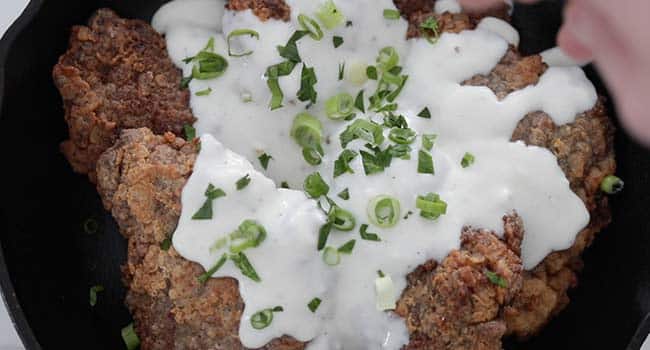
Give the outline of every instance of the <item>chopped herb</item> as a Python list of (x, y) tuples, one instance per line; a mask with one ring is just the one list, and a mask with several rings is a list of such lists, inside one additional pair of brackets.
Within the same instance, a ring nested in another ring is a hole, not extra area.
[(164, 251), (168, 251), (169, 249), (172, 245), (172, 239), (170, 238), (165, 238), (160, 244), (160, 249)]
[(396, 306), (395, 289), (393, 282), (390, 276), (386, 275), (380, 270), (378, 272), (379, 277), (375, 279), (375, 290), (377, 297), (376, 302), (376, 306), (378, 310), (382, 311), (395, 309)]
[(396, 20), (400, 18), (400, 16), (401, 16), (399, 11), (394, 9), (384, 9), (383, 12), (383, 17), (386, 19), (392, 20)]
[(383, 72), (389, 72), (393, 68), (397, 66), (399, 62), (399, 55), (394, 47), (383, 47), (379, 52), (379, 54), (376, 60), (377, 64), (377, 68)]
[(432, 156), (428, 152), (424, 150), (420, 150), (418, 154), (418, 173), (427, 174), (435, 174), (434, 166)]
[(305, 149), (321, 150), (322, 130), (323, 128), (321, 122), (315, 117), (305, 112), (296, 115), (294, 119), (290, 133), (291, 137), (295, 140), (298, 145)]
[(303, 68), (301, 74), (301, 85), (299, 90), (297, 94), (298, 99), (303, 102), (308, 101), (312, 104), (316, 103), (317, 97), (317, 93), (313, 86), (317, 83), (317, 78), (313, 67), (311, 68), (307, 67), (306, 64), (303, 64)]
[(602, 181), (600, 185), (600, 189), (607, 194), (614, 194), (618, 193), (622, 191), (624, 187), (624, 182), (618, 176), (610, 175), (605, 177)]
[(281, 184), (281, 188), (287, 189), (291, 188), (290, 187), (287, 181), (283, 181)]
[(312, 198), (318, 198), (321, 196), (326, 195), (329, 191), (329, 187), (322, 178), (319, 172), (311, 173), (305, 180), (304, 185), (304, 191)]
[(262, 153), (258, 158), (259, 161), (263, 169), (267, 170), (269, 162), (273, 157), (267, 154), (268, 153)]
[(332, 222), (328, 221), (327, 223), (322, 226), (319, 230), (319, 233), (317, 245), (317, 249), (318, 251), (322, 250), (325, 246), (330, 233), (333, 226)]
[(265, 228), (254, 220), (247, 219), (240, 224), (237, 229), (229, 234), (230, 243), (229, 252), (236, 254), (250, 248), (258, 247), (265, 239), (267, 235)]
[(430, 151), (433, 147), (437, 138), (437, 134), (423, 134), (422, 137), (422, 146), (425, 150)]
[(211, 87), (206, 89), (202, 90), (195, 93), (196, 96), (209, 96), (212, 91)]
[(406, 128), (392, 128), (389, 134), (389, 139), (394, 142), (398, 144), (410, 144), (414, 142), (417, 135), (412, 129)]
[(237, 190), (241, 190), (248, 186), (250, 184), (251, 180), (250, 176), (251, 175), (247, 174), (246, 175), (239, 179), (236, 183), (236, 188)]
[(356, 139), (362, 139), (375, 145), (381, 145), (384, 140), (383, 130), (382, 126), (372, 121), (362, 119), (358, 119), (346, 127), (346, 129), (339, 135), (342, 147), (344, 148), (352, 141)]
[(424, 35), (429, 42), (433, 44), (438, 40), (439, 35), (439, 26), (438, 22), (434, 16), (429, 16), (425, 21), (420, 24), (420, 29), (424, 31)]
[(417, 114), (417, 116), (422, 118), (429, 119), (431, 118), (431, 115), (428, 107), (425, 107), (422, 111)]
[(182, 89), (184, 89), (188, 88), (190, 83), (193, 79), (191, 75), (187, 77), (183, 77), (181, 80), (180, 87)]
[(94, 307), (96, 305), (97, 301), (97, 293), (103, 292), (105, 288), (101, 285), (95, 285), (90, 288), (89, 293), (89, 302), (90, 306)]
[(346, 93), (340, 93), (328, 99), (325, 104), (325, 113), (329, 119), (336, 120), (347, 119), (354, 115), (354, 103), (353, 98), (350, 94)]
[(227, 255), (225, 252), (221, 257), (209, 270), (202, 274), (198, 277), (199, 282), (203, 284), (206, 283), (209, 278), (215, 273), (226, 263), (227, 259)]
[(345, 62), (341, 62), (343, 63), (339, 63), (338, 72), (338, 80), (340, 81), (344, 79), (345, 67)]
[(345, 19), (343, 15), (332, 0), (328, 0), (321, 5), (316, 13), (316, 16), (321, 23), (328, 29), (331, 30), (340, 25), (344, 23)]
[(280, 306), (275, 307), (262, 310), (255, 313), (251, 316), (251, 324), (254, 329), (260, 330), (265, 328), (269, 326), (273, 319), (273, 312), (283, 312), (283, 308)]
[(337, 194), (338, 197), (344, 200), (349, 200), (350, 196), (348, 187)]
[(123, 328), (122, 327), (121, 334), (122, 338), (127, 348), (127, 350), (133, 350), (137, 349), (140, 344), (140, 340), (135, 332), (133, 323), (130, 323), (130, 324)]
[(228, 52), (229, 56), (234, 57), (241, 57), (251, 55), (254, 51), (247, 51), (240, 53), (233, 53), (231, 49), (231, 39), (234, 37), (248, 35), (253, 38), (259, 40), (259, 34), (257, 31), (250, 29), (238, 29), (234, 30), (228, 34), (227, 39)]
[(297, 45), (297, 41), (301, 39), (310, 32), (306, 31), (295, 31), (288, 41), (285, 46), (277, 46), (277, 50), (280, 56), (284, 58), (293, 63), (298, 63), (302, 61), (298, 51)]
[(413, 212), (409, 210), (404, 217), (404, 220), (407, 220), (413, 213)]
[(336, 205), (331, 205), (330, 211), (328, 215), (328, 219), (333, 225), (333, 227), (341, 231), (349, 231), (353, 230), (356, 225), (356, 221), (353, 215), (348, 211), (341, 208)]
[(372, 241), (381, 241), (380, 237), (375, 233), (373, 233), (367, 232), (368, 226), (367, 224), (362, 224), (359, 231), (362, 239)]
[(315, 166), (321, 164), (322, 160), (322, 152), (323, 152), (319, 144), (319, 147), (315, 149), (309, 148), (304, 148), (302, 151), (303, 157), (308, 164)]
[(378, 270), (377, 273), (380, 278), (386, 277), (385, 276), (385, 275), (382, 270)]
[(447, 203), (441, 200), (439, 194), (429, 193), (423, 196), (418, 196), (416, 200), (416, 208), (421, 210), (420, 214), (424, 219), (434, 220), (440, 217), (441, 215), (446, 214), (447, 208)]
[(279, 84), (279, 77), (290, 75), (295, 67), (296, 63), (291, 61), (286, 61), (269, 67), (268, 66), (265, 76), (267, 79), (267, 85), (272, 93), (272, 97), (270, 103), (271, 111), (282, 107), (282, 103), (284, 96)]
[(334, 48), (338, 48), (340, 46), (344, 43), (344, 41), (343, 37), (339, 36), (333, 36), (333, 42)]
[(323, 37), (323, 32), (321, 29), (319, 24), (313, 19), (301, 13), (298, 17), (298, 21), (304, 31), (308, 32), (309, 36), (313, 39), (319, 42)]
[(386, 152), (387, 152), (394, 158), (400, 158), (405, 160), (409, 160), (411, 157), (410, 158), (411, 147), (408, 145), (402, 144), (398, 144), (396, 145), (392, 145), (387, 148)]
[(338, 248), (338, 252), (341, 253), (347, 254), (351, 254), (355, 245), (356, 241), (357, 240), (352, 239), (344, 244)]
[(367, 211), (368, 217), (373, 224), (383, 228), (392, 227), (396, 225), (401, 215), (401, 208), (399, 200), (393, 197), (386, 195), (379, 195), (371, 200), (368, 205)]
[(205, 202), (202, 206), (192, 217), (193, 220), (203, 220), (212, 219), (213, 214), (212, 205), (213, 200), (222, 197), (227, 194), (222, 190), (213, 186), (212, 184), (209, 184), (204, 194), (206, 198)]
[(363, 113), (365, 113), (364, 90), (361, 90), (357, 95), (355, 99), (354, 105), (357, 109)]
[(350, 167), (349, 163), (358, 156), (358, 152), (348, 149), (344, 149), (341, 153), (338, 158), (334, 163), (334, 173), (333, 175), (335, 178), (347, 172), (353, 174), (354, 172), (352, 168)]
[(393, 155), (391, 151), (392, 147), (390, 146), (386, 149), (382, 151), (379, 147), (374, 147), (369, 144), (365, 146), (374, 153), (372, 153), (362, 150), (360, 152), (362, 158), (362, 162), (364, 169), (365, 175), (371, 175), (377, 173), (382, 172), (391, 165)]
[(475, 160), (475, 156), (470, 153), (465, 153), (461, 161), (461, 166), (464, 168), (466, 168), (473, 164)]
[(349, 20), (347, 21), (345, 26), (347, 27), (351, 27), (353, 26), (353, 22)]
[(339, 251), (335, 248), (330, 246), (327, 246), (323, 251), (322, 259), (327, 265), (334, 266), (339, 264), (340, 262), (340, 255)]
[(485, 269), (485, 274), (488, 279), (491, 283), (503, 288), (507, 288), (508, 286), (507, 280), (496, 273), (492, 271), (486, 270)]
[(384, 121), (383, 125), (389, 128), (408, 128), (408, 124), (404, 116), (400, 115), (396, 115), (392, 113), (387, 113), (384, 117)]
[(317, 310), (321, 303), (322, 302), (320, 298), (315, 297), (308, 303), (308, 307), (311, 312), (313, 313)]
[(185, 137), (187, 141), (191, 141), (195, 139), (196, 137), (196, 131), (194, 127), (191, 125), (187, 124), (183, 126)]
[(239, 268), (243, 275), (248, 277), (252, 280), (256, 282), (261, 282), (261, 280), (254, 268), (248, 259), (244, 252), (240, 252), (236, 254), (231, 254), (229, 257), (233, 262), (237, 268)]
[(374, 66), (368, 66), (366, 69), (366, 74), (369, 80), (376, 80), (378, 79), (377, 68)]
[[(184, 59), (185, 64), (194, 63), (191, 76), (185, 79), (190, 79), (207, 80), (217, 78), (224, 74), (224, 73), (228, 67), (228, 61), (223, 57), (213, 52), (214, 50), (214, 38), (210, 38), (206, 47), (195, 56)], [(190, 84), (188, 80), (186, 84)], [(186, 82), (182, 82), (182, 84)]]

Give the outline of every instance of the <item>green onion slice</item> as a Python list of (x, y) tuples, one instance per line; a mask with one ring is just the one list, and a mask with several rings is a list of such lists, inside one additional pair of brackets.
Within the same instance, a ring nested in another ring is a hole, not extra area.
[(259, 34), (257, 31), (250, 29), (238, 29), (230, 32), (227, 37), (228, 54), (232, 57), (241, 57), (251, 55), (254, 51), (247, 51), (240, 53), (233, 53), (231, 49), (231, 39), (234, 37), (247, 35), (258, 40), (259, 40)]
[(341, 153), (338, 158), (334, 163), (334, 167), (333, 174), (334, 178), (344, 174), (345, 173), (349, 173), (353, 174), (354, 172), (349, 163), (358, 156), (358, 152), (348, 149), (344, 149)]
[(412, 129), (406, 128), (392, 128), (389, 135), (389, 139), (394, 142), (398, 144), (410, 144), (414, 142), (417, 135)]
[(308, 164), (315, 166), (320, 165), (322, 162), (322, 158), (321, 154), (318, 149), (307, 148), (303, 148), (302, 152), (303, 156), (303, 157)]
[(401, 214), (401, 208), (400, 203), (396, 198), (386, 195), (379, 195), (370, 201), (367, 208), (367, 213), (370, 221), (377, 226), (385, 228), (396, 226)]
[(375, 289), (377, 297), (376, 301), (376, 305), (377, 309), (381, 311), (390, 310), (394, 310), (396, 306), (395, 289), (393, 282), (390, 276), (383, 273), (384, 272), (379, 271), (379, 276), (375, 280)]
[(465, 153), (461, 161), (461, 166), (464, 168), (466, 168), (470, 166), (474, 163), (475, 159), (474, 155), (470, 153)]
[(315, 20), (310, 17), (303, 14), (298, 15), (298, 21), (303, 30), (308, 32), (308, 35), (313, 39), (318, 41), (323, 38), (323, 32), (320, 27), (320, 26)]
[(245, 188), (250, 184), (251, 180), (250, 176), (251, 175), (247, 174), (246, 175), (238, 180), (237, 180), (236, 184), (236, 188), (237, 190), (241, 190)]
[(221, 257), (209, 270), (202, 274), (198, 277), (199, 282), (203, 284), (207, 282), (207, 280), (223, 266), (227, 260), (227, 255), (225, 252)]
[(211, 87), (206, 89), (202, 90), (195, 93), (196, 96), (209, 96), (212, 91)]
[(365, 113), (364, 91), (365, 90), (361, 90), (357, 95), (354, 102), (355, 108), (356, 108), (363, 113)]
[(334, 48), (338, 48), (340, 46), (344, 43), (344, 41), (343, 37), (339, 36), (333, 36), (333, 44)]
[(350, 196), (348, 187), (347, 189), (346, 187), (345, 189), (338, 193), (337, 196), (342, 199), (345, 200), (349, 200)]
[(313, 67), (311, 68), (307, 67), (306, 64), (303, 64), (303, 68), (301, 74), (301, 85), (299, 90), (297, 94), (298, 99), (303, 102), (308, 101), (312, 104), (316, 103), (317, 97), (318, 94), (314, 88), (314, 86), (318, 81)]
[(257, 312), (251, 316), (251, 320), (250, 321), (253, 328), (259, 330), (263, 329), (267, 327), (272, 323), (273, 317), (273, 312), (281, 312), (285, 310), (280, 306), (275, 306), (277, 307), (265, 309)]
[(329, 216), (329, 220), (333, 225), (333, 227), (341, 231), (349, 231), (353, 230), (356, 225), (356, 221), (354, 217), (350, 212), (335, 205), (333, 205), (330, 210)]
[(338, 8), (336, 6), (333, 0), (326, 0), (320, 7), (316, 13), (316, 16), (321, 23), (328, 29), (331, 30), (342, 24), (345, 20), (345, 18)]
[(425, 150), (430, 151), (433, 147), (437, 138), (437, 134), (423, 134), (422, 137), (422, 146)]
[(320, 298), (314, 297), (308, 304), (309, 311), (310, 310), (314, 314), (322, 302)]
[(264, 170), (267, 170), (269, 162), (273, 157), (267, 154), (268, 153), (262, 153), (258, 158), (259, 161)]
[(433, 159), (431, 155), (431, 154), (424, 150), (420, 150), (418, 154), (418, 173), (427, 174), (435, 174)]
[(330, 246), (326, 246), (323, 252), (322, 258), (323, 260), (327, 265), (334, 266), (338, 265), (340, 262), (340, 255), (339, 251), (335, 248)]
[(261, 282), (261, 279), (248, 259), (244, 252), (240, 252), (236, 254), (232, 254), (229, 256), (237, 268), (239, 268), (243, 275), (248, 277), (252, 280), (256, 282)]
[(362, 139), (375, 145), (381, 145), (384, 140), (383, 130), (382, 126), (372, 121), (361, 119), (357, 119), (349, 125), (348, 125), (346, 129), (341, 133), (339, 137), (343, 148), (347, 147), (348, 143), (356, 139)]
[(267, 233), (264, 227), (255, 221), (247, 219), (242, 222), (237, 229), (229, 235), (231, 244), (230, 245), (230, 252), (236, 254), (250, 248), (258, 247), (265, 239), (267, 235)]
[(346, 93), (341, 93), (328, 99), (325, 104), (325, 111), (328, 118), (334, 120), (339, 120), (348, 118), (350, 115), (354, 114), (354, 98), (350, 94)]
[(213, 211), (212, 206), (213, 200), (222, 197), (226, 195), (224, 191), (219, 188), (214, 187), (212, 184), (209, 184), (204, 194), (206, 199), (202, 206), (192, 217), (193, 220), (205, 220), (212, 219), (213, 215)]
[(424, 218), (431, 220), (434, 220), (440, 217), (441, 215), (446, 214), (447, 208), (447, 203), (440, 199), (439, 194), (429, 193), (423, 196), (418, 196), (416, 200), (416, 208), (421, 209), (420, 215)]
[(366, 224), (362, 224), (359, 231), (362, 239), (372, 241), (381, 241), (380, 237), (375, 233), (366, 232), (369, 226)]
[(399, 11), (394, 9), (384, 9), (383, 12), (383, 17), (386, 19), (392, 20), (396, 20), (400, 18), (400, 16), (401, 16)]
[(417, 114), (417, 116), (422, 118), (429, 119), (431, 118), (431, 114), (428, 107), (425, 107), (422, 111)]
[(320, 146), (322, 138), (322, 130), (323, 128), (321, 122), (313, 116), (305, 112), (304, 112), (297, 115), (294, 119), (290, 134), (296, 142), (303, 148), (314, 149), (318, 149)]
[(377, 68), (384, 72), (389, 72), (392, 68), (396, 67), (399, 62), (399, 56), (395, 48), (391, 47), (383, 47), (379, 52), (379, 54), (376, 60), (377, 64)]
[(196, 137), (196, 132), (195, 128), (191, 125), (187, 124), (186, 123), (183, 127), (184, 134), (187, 141), (191, 141), (195, 139)]
[(491, 283), (503, 288), (507, 288), (508, 286), (507, 280), (496, 273), (492, 271), (486, 270), (485, 275), (487, 278)]
[(319, 198), (320, 196), (327, 195), (329, 191), (329, 187), (322, 178), (319, 172), (316, 172), (311, 174), (305, 179), (303, 187), (305, 192), (312, 198)]
[[(425, 21), (420, 24), (420, 29), (424, 30), (425, 32), (424, 33), (427, 40), (431, 43), (435, 43), (440, 35), (439, 30), (439, 26), (438, 22), (435, 17), (432, 16), (428, 18)], [(433, 37), (430, 33), (427, 32), (430, 31), (433, 33)]]
[(622, 191), (624, 187), (624, 182), (618, 176), (610, 175), (605, 177), (602, 181), (600, 185), (600, 189), (604, 192), (608, 194), (614, 194), (618, 193)]
[(140, 340), (135, 331), (133, 323), (130, 324), (126, 326), (127, 327), (122, 328), (121, 333), (122, 338), (128, 350), (133, 350), (137, 349), (140, 344)]
[(89, 302), (90, 306), (95, 306), (97, 302), (97, 294), (104, 291), (104, 287), (101, 285), (94, 285), (96, 286), (92, 286), (89, 290)]
[(317, 245), (317, 249), (318, 251), (322, 250), (325, 246), (330, 233), (333, 226), (332, 222), (328, 221), (327, 223), (322, 226), (319, 230), (319, 233)]
[(341, 246), (337, 249), (339, 253), (347, 254), (351, 254), (354, 248), (356, 241), (357, 240), (352, 239)]

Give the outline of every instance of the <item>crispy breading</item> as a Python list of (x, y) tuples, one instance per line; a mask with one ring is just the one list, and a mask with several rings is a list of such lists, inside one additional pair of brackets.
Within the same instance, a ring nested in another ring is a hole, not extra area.
[(284, 0), (229, 0), (226, 6), (229, 10), (237, 11), (241, 11), (250, 9), (260, 20), (265, 21), (269, 19), (277, 19), (286, 21), (289, 20), (291, 13), (290, 7), (286, 4)]

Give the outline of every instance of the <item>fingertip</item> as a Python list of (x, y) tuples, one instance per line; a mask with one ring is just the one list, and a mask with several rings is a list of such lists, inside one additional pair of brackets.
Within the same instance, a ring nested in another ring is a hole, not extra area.
[(558, 46), (568, 55), (572, 58), (577, 61), (584, 62), (593, 60), (593, 52), (586, 46), (564, 25), (558, 34), (557, 41)]

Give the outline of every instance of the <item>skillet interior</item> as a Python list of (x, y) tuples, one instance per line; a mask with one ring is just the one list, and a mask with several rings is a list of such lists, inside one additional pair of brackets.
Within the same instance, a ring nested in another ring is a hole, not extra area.
[[(70, 27), (76, 24), (83, 24), (94, 10), (101, 7), (112, 7), (122, 16), (148, 20), (164, 0), (133, 1), (113, 0), (74, 0), (67, 1), (33, 0), (27, 17), (9, 32), (0, 46), (0, 92), (1, 103), (0, 126), (4, 136), (0, 140), (0, 155), (4, 165), (0, 177), (4, 185), (0, 201), (0, 241), (6, 269), (0, 264), (0, 280), (19, 330), (29, 349), (48, 348), (66, 348), (119, 349), (124, 348), (118, 331), (131, 320), (123, 303), (124, 289), (120, 281), (120, 265), (125, 259), (126, 246), (109, 214), (104, 211), (95, 190), (85, 177), (73, 174), (57, 147), (66, 134), (60, 98), (51, 80), (51, 69), (66, 48)], [(580, 286), (571, 292), (572, 303), (539, 336), (524, 343), (508, 342), (505, 349), (623, 349), (628, 344), (644, 314), (650, 311), (650, 260), (645, 258), (650, 252), (650, 217), (647, 212), (650, 195), (650, 154), (618, 131), (616, 145), (619, 174), (626, 182), (626, 191), (612, 199), (613, 224), (599, 236), (585, 255), (585, 268), (580, 277)], [(552, 46), (561, 18), (561, 2), (551, 1), (532, 7), (518, 7), (515, 12), (514, 23), (522, 35), (522, 53), (535, 53)], [(88, 288), (96, 283), (106, 287), (94, 309), (88, 305)], [(102, 226), (98, 234), (88, 236), (83, 229), (83, 222), (92, 217)], [(594, 71), (586, 70), (602, 93), (607, 94)]]

